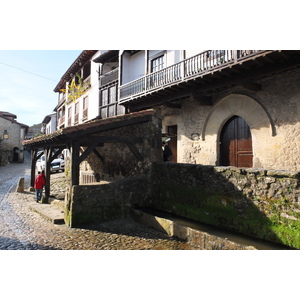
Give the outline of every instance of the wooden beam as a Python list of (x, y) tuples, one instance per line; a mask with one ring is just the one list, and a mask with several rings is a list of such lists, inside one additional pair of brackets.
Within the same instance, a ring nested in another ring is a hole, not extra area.
[(79, 164), (87, 158), (94, 150), (98, 145), (98, 142), (93, 142), (95, 143), (90, 144), (87, 149), (83, 152), (79, 158)]
[(138, 137), (116, 136), (102, 136), (94, 135), (90, 135), (88, 136), (84, 136), (80, 139), (78, 139), (80, 145), (90, 145), (96, 143), (99, 145), (103, 143), (131, 143), (138, 144), (143, 142), (143, 138)]
[(104, 132), (113, 129), (121, 128), (127, 126), (138, 124), (152, 120), (152, 115), (146, 115), (142, 116), (137, 119), (134, 118), (112, 122), (110, 122), (106, 124), (102, 124), (98, 126), (83, 128), (77, 131), (67, 131), (72, 129), (68, 128), (65, 128), (65, 134), (67, 138), (72, 140), (75, 138), (83, 137), (87, 135), (92, 134), (99, 132)]
[(181, 104), (179, 103), (166, 102), (165, 105), (170, 108), (174, 108), (181, 109)]
[(100, 154), (96, 148), (95, 147), (93, 151), (96, 156), (103, 162), (104, 162), (104, 157)]
[(260, 91), (262, 90), (262, 86), (259, 84), (255, 82), (251, 81), (248, 81), (244, 83), (243, 82), (242, 86), (247, 89), (254, 91)]
[(125, 144), (129, 147), (129, 148), (133, 154), (137, 159), (137, 160), (142, 161), (144, 160), (144, 158), (140, 153), (136, 147), (133, 143), (128, 142), (128, 143)]
[(292, 68), (296, 68), (300, 66), (300, 58), (290, 58), (292, 59), (282, 62), (271, 65), (267, 65), (262, 67), (247, 71), (241, 73), (221, 80), (220, 81), (208, 83), (199, 87), (196, 91), (202, 92), (211, 91), (217, 89), (221, 89), (225, 88), (229, 85), (237, 85), (242, 84), (248, 81), (252, 81), (263, 76), (269, 76), (274, 73), (288, 70)]
[(62, 147), (58, 147), (60, 148), (51, 156), (50, 161), (51, 162), (56, 158), (58, 154), (60, 154), (65, 147), (66, 146), (60, 146)]
[(144, 159), (136, 147), (135, 144), (139, 144), (143, 142), (142, 138), (131, 137), (121, 136), (101, 136), (91, 135), (87, 137), (86, 137), (80, 141), (80, 145), (82, 145), (82, 143), (89, 145), (87, 149), (83, 152), (79, 158), (79, 164), (86, 159), (91, 152), (94, 152), (102, 162), (104, 159), (98, 152), (95, 148), (100, 144), (107, 143), (125, 143), (129, 148), (135, 157), (140, 161)]

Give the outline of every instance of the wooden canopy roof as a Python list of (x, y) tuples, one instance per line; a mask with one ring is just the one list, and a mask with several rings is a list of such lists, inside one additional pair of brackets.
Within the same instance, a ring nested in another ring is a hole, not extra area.
[[(56, 147), (67, 145), (73, 140), (81, 140), (88, 143), (87, 136), (97, 133), (126, 126), (144, 122), (149, 121), (154, 113), (154, 110), (144, 110), (146, 111), (137, 112), (119, 116), (116, 116), (104, 119), (98, 119), (96, 118), (88, 122), (77, 125), (64, 128), (49, 134), (39, 136), (32, 139), (23, 141), (23, 145), (30, 146), (33, 148)], [(117, 142), (116, 138), (114, 138), (113, 141)], [(105, 138), (103, 136), (103, 142), (105, 142)]]

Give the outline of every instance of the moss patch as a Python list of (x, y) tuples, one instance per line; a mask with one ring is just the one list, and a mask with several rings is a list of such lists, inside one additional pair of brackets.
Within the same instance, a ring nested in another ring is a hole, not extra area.
[[(264, 199), (264, 201), (260, 201), (259, 205), (255, 204), (255, 200), (250, 200), (245, 197), (234, 198), (230, 195), (216, 191), (215, 193), (205, 191), (200, 187), (182, 187), (178, 186), (172, 187), (167, 187), (163, 184), (156, 186), (156, 190), (160, 196), (152, 201), (152, 207), (167, 211), (171, 213), (197, 221), (253, 236), (266, 240), (283, 244), (295, 248), (300, 249), (300, 221), (286, 218), (284, 218), (280, 215), (280, 211), (287, 209), (290, 205), (284, 198), (280, 199)], [(293, 215), (300, 216), (299, 213), (294, 212)]]

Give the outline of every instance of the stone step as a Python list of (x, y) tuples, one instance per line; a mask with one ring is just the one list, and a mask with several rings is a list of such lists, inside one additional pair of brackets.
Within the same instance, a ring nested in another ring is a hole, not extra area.
[(64, 211), (64, 204), (65, 206), (64, 200), (52, 199), (48, 199), (51, 201), (49, 201), (51, 205), (53, 205), (57, 207), (63, 211)]
[(42, 216), (42, 217), (51, 222), (54, 224), (64, 224), (64, 211), (60, 207), (56, 205), (39, 203), (33, 203), (35, 204), (31, 204), (30, 207), (31, 210), (36, 212)]

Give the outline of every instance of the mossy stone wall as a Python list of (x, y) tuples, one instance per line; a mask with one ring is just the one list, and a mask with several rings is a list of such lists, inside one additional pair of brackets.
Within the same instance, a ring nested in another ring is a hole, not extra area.
[(299, 182), (300, 174), (296, 172), (255, 169), (243, 169), (231, 167), (222, 167), (169, 163), (153, 163), (151, 172), (142, 176), (117, 180), (106, 184), (97, 184), (74, 186), (70, 194), (66, 198), (65, 221), (71, 227), (86, 223), (97, 222), (126, 217), (130, 208), (135, 207), (151, 207), (193, 220), (216, 226), (249, 235), (295, 248), (300, 249), (300, 186)]
[(154, 163), (152, 169), (151, 183), (152, 191), (152, 198), (148, 206), (194, 220), (217, 226), (297, 248), (300, 248), (300, 187), (299, 182), (300, 174), (296, 172), (255, 169), (243, 169), (231, 167), (222, 167), (168, 163)]

